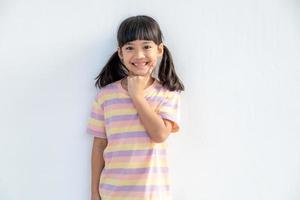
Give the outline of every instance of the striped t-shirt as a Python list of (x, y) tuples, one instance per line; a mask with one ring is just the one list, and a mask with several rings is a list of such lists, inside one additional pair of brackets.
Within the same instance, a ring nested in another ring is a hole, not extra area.
[[(121, 85), (121, 81), (119, 80), (103, 87), (96, 96), (92, 106), (92, 110), (87, 127), (87, 132), (94, 136), (107, 139), (107, 146), (103, 153), (105, 164), (100, 177), (100, 184), (99, 189), (102, 200), (171, 200), (170, 183), (168, 171), (167, 152), (167, 142), (156, 143), (149, 137), (130, 98), (127, 91)], [(177, 132), (179, 129), (179, 121), (178, 109), (180, 101), (180, 94), (176, 91), (171, 91), (165, 88), (156, 79), (151, 86), (147, 87), (144, 91), (144, 96), (154, 111), (163, 118), (172, 121), (172, 132)]]

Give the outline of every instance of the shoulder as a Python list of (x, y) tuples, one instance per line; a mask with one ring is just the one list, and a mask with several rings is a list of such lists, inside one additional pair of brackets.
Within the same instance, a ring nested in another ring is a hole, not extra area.
[(118, 85), (119, 81), (114, 81), (116, 82), (113, 82), (105, 86), (98, 90), (97, 94), (96, 95), (96, 99), (99, 103), (103, 103), (103, 101), (104, 101), (113, 94), (117, 92), (118, 92), (119, 87)]
[(179, 98), (180, 96), (180, 91), (172, 91), (165, 87), (163, 87), (163, 85), (158, 81), (156, 81), (156, 83), (155, 87), (160, 96), (162, 96), (169, 99), (172, 98)]

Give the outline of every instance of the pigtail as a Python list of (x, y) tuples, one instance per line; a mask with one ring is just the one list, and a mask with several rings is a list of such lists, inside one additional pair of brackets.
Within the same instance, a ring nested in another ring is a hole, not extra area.
[(105, 86), (111, 83), (119, 80), (127, 76), (128, 71), (127, 70), (124, 66), (120, 59), (118, 55), (118, 51), (116, 51), (109, 59), (108, 61), (103, 68), (100, 73), (95, 79), (96, 80), (95, 85), (96, 87), (100, 88)]
[(164, 44), (164, 48), (163, 55), (159, 68), (159, 70), (158, 77), (162, 85), (172, 91), (182, 91), (184, 90), (184, 86), (177, 75), (175, 71), (175, 67), (174, 66), (172, 57), (170, 52), (166, 46)]

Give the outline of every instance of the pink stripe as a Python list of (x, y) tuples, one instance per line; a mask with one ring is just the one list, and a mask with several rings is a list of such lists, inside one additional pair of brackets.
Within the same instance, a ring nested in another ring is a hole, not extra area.
[(126, 144), (126, 145), (131, 144), (133, 145), (138, 144), (148, 144), (152, 141), (148, 138), (144, 137), (132, 137), (128, 138), (123, 138), (118, 140), (114, 140), (110, 141), (109, 145), (114, 146)]
[(94, 106), (93, 105), (91, 113), (92, 112), (96, 114), (99, 114), (100, 112), (99, 108)]
[(116, 92), (117, 92), (117, 88), (115, 87), (108, 87), (104, 90), (103, 90), (102, 94), (105, 95), (106, 94), (110, 94)]
[[(160, 177), (164, 179), (167, 179), (167, 172), (165, 171), (166, 172), (154, 173), (134, 174), (109, 174), (107, 177), (105, 173), (103, 175), (103, 180), (105, 180), (105, 178), (117, 179), (122, 180), (146, 180), (146, 178), (152, 176), (150, 177), (155, 179), (154, 180)], [(163, 176), (161, 175), (164, 174)]]
[(95, 131), (100, 131), (104, 130), (104, 127), (95, 126), (95, 125), (90, 124), (89, 123), (88, 128)]
[[(117, 157), (106, 159), (106, 161), (109, 161), (111, 163), (115, 163), (115, 162), (119, 163), (120, 162), (124, 162), (124, 164), (128, 163), (129, 162), (140, 162), (141, 164), (146, 163), (152, 164), (151, 163), (151, 159), (153, 159), (152, 155), (150, 156), (129, 156), (129, 157), (127, 156)], [(164, 162), (166, 162), (166, 157), (162, 155), (160, 155), (159, 158), (159, 163)], [(155, 162), (154, 160), (153, 162)]]
[(109, 87), (106, 87), (106, 88), (102, 90), (102, 95), (111, 94), (117, 92), (118, 92), (118, 90), (117, 86), (113, 86), (113, 85)]
[(106, 108), (109, 109), (115, 110), (122, 109), (134, 109), (131, 103), (130, 104), (126, 103), (121, 103), (123, 104), (115, 104), (107, 105)]

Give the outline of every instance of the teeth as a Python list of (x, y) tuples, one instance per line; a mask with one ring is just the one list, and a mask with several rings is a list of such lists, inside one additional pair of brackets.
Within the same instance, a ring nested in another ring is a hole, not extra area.
[(136, 66), (143, 66), (147, 65), (147, 62), (143, 62), (145, 63), (132, 63)]

